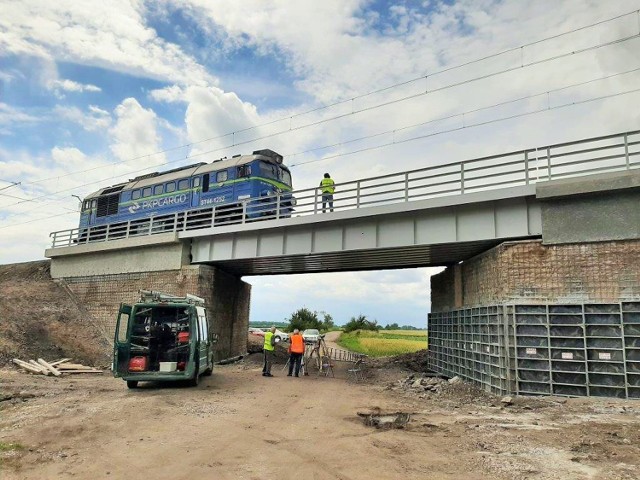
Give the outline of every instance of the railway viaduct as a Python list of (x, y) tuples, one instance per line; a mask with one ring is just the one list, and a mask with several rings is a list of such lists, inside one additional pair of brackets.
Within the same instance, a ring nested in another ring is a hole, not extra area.
[[(140, 288), (160, 290), (175, 294), (192, 293), (205, 298), (215, 320), (215, 330), (221, 339), (215, 356), (220, 359), (244, 353), (250, 306), (250, 286), (240, 278), (245, 275), (282, 274), (444, 266), (446, 271), (432, 278), (430, 334), (434, 368), (444, 374), (459, 374), (497, 392), (554, 393), (551, 337), (549, 310), (555, 305), (580, 307), (582, 356), (589, 357), (585, 305), (637, 305), (640, 312), (640, 159), (640, 131), (614, 135), (496, 155), (337, 185), (335, 211), (323, 213), (318, 205), (318, 192), (314, 189), (295, 191), (298, 202), (294, 216), (225, 226), (189, 224), (186, 215), (154, 234), (153, 221), (146, 235), (110, 237), (108, 230), (100, 242), (80, 242), (77, 230), (52, 233), (53, 246), (45, 252), (51, 260), (51, 274), (77, 297), (100, 327), (111, 333), (118, 303), (134, 301)], [(627, 340), (623, 319), (618, 323), (625, 397), (636, 395), (635, 380), (640, 397), (640, 355), (636, 377), (634, 360), (625, 359), (640, 354), (640, 316), (639, 312), (637, 350), (632, 328)], [(544, 315), (530, 318), (546, 326), (546, 338), (535, 340), (541, 345), (520, 348), (517, 322), (513, 324), (516, 306), (545, 307)], [(536, 383), (550, 388), (531, 392), (523, 389), (525, 372), (518, 367), (522, 356), (536, 349), (532, 358), (548, 361), (548, 375), (532, 375)], [(495, 309), (500, 325), (495, 336), (465, 320), (476, 309)], [(568, 394), (599, 394), (594, 391), (567, 390)], [(590, 363), (583, 357), (586, 385)], [(623, 397), (620, 389), (602, 393)], [(486, 359), (476, 360), (481, 345)]]

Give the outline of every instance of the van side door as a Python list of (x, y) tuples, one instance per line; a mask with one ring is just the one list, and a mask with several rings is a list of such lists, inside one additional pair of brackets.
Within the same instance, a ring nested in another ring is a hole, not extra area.
[(199, 361), (199, 373), (203, 372), (211, 366), (210, 361), (211, 363), (209, 352), (211, 349), (208, 328), (208, 324), (206, 316), (206, 310), (202, 307), (196, 307), (196, 310), (198, 319), (197, 323), (198, 327), (197, 346)]
[(132, 308), (130, 305), (122, 304), (120, 306), (116, 325), (114, 341), (114, 350), (112, 370), (115, 377), (119, 377), (127, 374), (130, 355), (130, 344), (128, 335), (129, 327), (129, 321), (131, 316)]

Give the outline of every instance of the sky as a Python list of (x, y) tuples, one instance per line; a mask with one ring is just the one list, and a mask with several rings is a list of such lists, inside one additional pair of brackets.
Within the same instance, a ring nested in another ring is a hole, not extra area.
[[(267, 147), (284, 155), (296, 189), (316, 186), (326, 171), (339, 183), (346, 181), (640, 128), (640, 59), (640, 0), (464, 0), (460, 1), (274, 0), (112, 0), (108, 2), (0, 0), (0, 264), (43, 259), (50, 232), (76, 227), (79, 219), (77, 198), (142, 173), (240, 154)], [(252, 286), (251, 321), (282, 321), (300, 307), (330, 313), (339, 325), (360, 314), (381, 322), (424, 326), (430, 305), (429, 278), (438, 268), (282, 276), (244, 277)]]

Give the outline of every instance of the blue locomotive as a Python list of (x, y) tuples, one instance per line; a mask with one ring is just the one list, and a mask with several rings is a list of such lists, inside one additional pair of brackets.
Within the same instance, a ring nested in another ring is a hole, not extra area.
[(266, 149), (255, 151), (250, 155), (237, 155), (229, 159), (225, 158), (208, 163), (203, 162), (162, 172), (155, 172), (137, 177), (127, 182), (104, 188), (87, 196), (83, 201), (79, 226), (79, 241), (89, 241), (126, 235), (140, 233), (153, 226), (152, 234), (159, 230), (157, 225), (165, 225), (168, 229), (195, 228), (290, 216), (296, 201), (291, 194), (292, 186), (291, 173), (283, 163), (283, 157), (274, 151)]

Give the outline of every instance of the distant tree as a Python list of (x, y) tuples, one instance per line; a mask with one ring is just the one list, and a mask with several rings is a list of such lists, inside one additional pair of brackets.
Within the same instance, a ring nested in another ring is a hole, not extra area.
[(406, 330), (418, 330), (418, 328), (414, 326), (408, 325), (404, 325), (399, 329)]
[(360, 330), (367, 330), (378, 331), (380, 328), (376, 320), (371, 321), (367, 319), (365, 315), (360, 315), (357, 317), (352, 317), (350, 321), (345, 324), (344, 328), (344, 332), (348, 333), (353, 331)]
[(331, 315), (325, 312), (319, 312), (323, 315), (323, 319), (321, 323), (321, 327), (320, 329), (324, 331), (328, 331), (333, 329), (335, 328), (335, 324)]
[(249, 322), (249, 327), (265, 328), (272, 327), (270, 326), (274, 325), (278, 328), (285, 328), (289, 324), (285, 321), (286, 322), (260, 321), (253, 321)]
[(391, 324), (387, 324), (384, 328), (384, 329), (389, 330), (396, 330), (400, 329), (399, 325), (397, 323), (393, 323)]
[(302, 331), (306, 329), (313, 328), (320, 330), (322, 328), (322, 324), (318, 317), (317, 312), (313, 312), (306, 308), (300, 308), (292, 314), (292, 315), (288, 320), (288, 331), (292, 332), (296, 328)]

